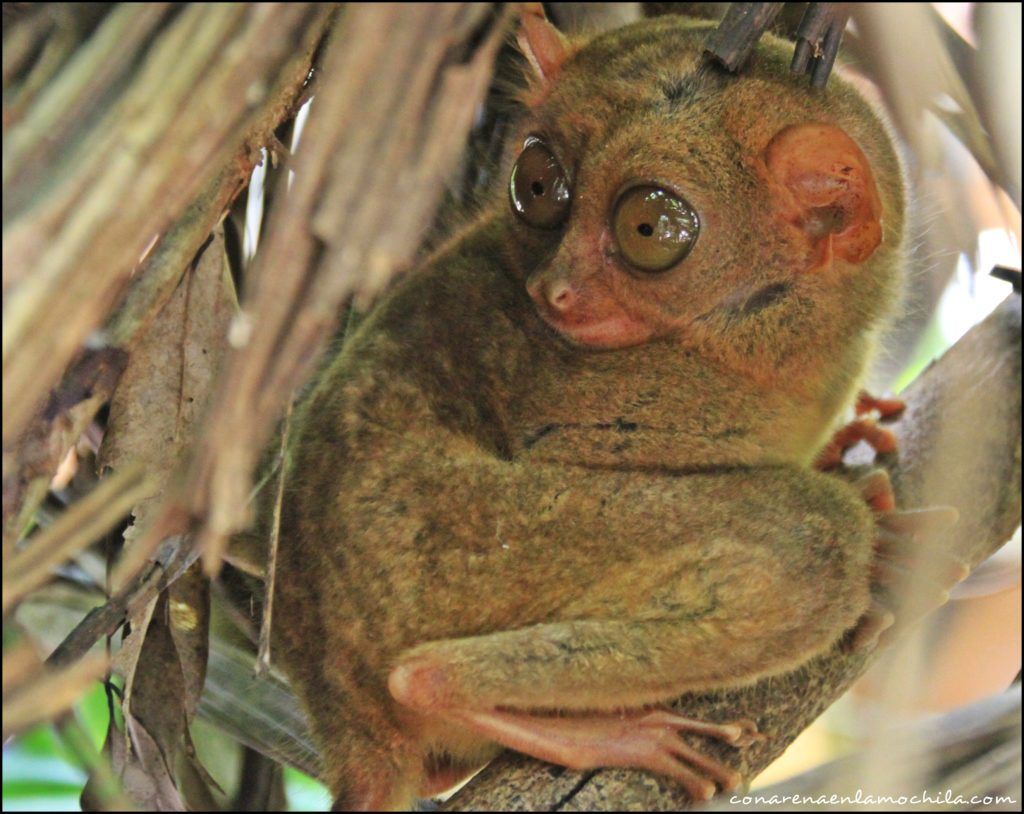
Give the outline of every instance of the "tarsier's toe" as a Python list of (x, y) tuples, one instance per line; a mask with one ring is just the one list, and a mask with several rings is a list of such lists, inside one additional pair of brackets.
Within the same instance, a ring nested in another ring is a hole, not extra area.
[(837, 431), (819, 454), (814, 466), (818, 469), (826, 471), (840, 465), (846, 452), (863, 440), (877, 453), (884, 454), (895, 452), (898, 447), (897, 437), (892, 431), (884, 427), (878, 426), (874, 418), (858, 418), (842, 427)]
[(742, 719), (733, 722), (729, 725), (737, 730), (735, 737), (727, 742), (738, 748), (744, 748), (760, 741), (766, 740), (769, 736), (760, 732), (755, 722), (746, 719)]
[(846, 648), (847, 652), (857, 652), (875, 644), (879, 641), (881, 634), (895, 623), (895, 614), (878, 599), (873, 599), (868, 611), (862, 616), (854, 630)]
[(758, 731), (756, 723), (745, 719), (721, 724), (690, 719), (667, 710), (655, 710), (644, 715), (640, 722), (645, 729), (652, 729), (663, 733), (656, 738), (659, 747), (656, 756), (644, 766), (651, 770), (671, 777), (684, 785), (690, 795), (699, 800), (708, 799), (719, 789), (726, 791), (735, 788), (743, 782), (742, 774), (684, 741), (679, 735), (684, 732), (716, 738), (737, 748), (742, 748), (767, 737)]
[(703, 781), (711, 780), (710, 794), (700, 799), (706, 799), (713, 794), (716, 786), (726, 791), (737, 787), (743, 781), (740, 773), (711, 757), (690, 746), (682, 740), (677, 738), (669, 747), (669, 751), (685, 766), (684, 772), (690, 772), (692, 768), (696, 770)]
[(645, 725), (659, 727), (668, 727), (680, 732), (687, 732), (717, 739), (737, 748), (742, 748), (764, 739), (768, 736), (759, 732), (756, 722), (745, 719), (723, 723), (715, 723), (688, 718), (668, 710), (656, 710), (646, 714), (642, 720)]
[(877, 512), (892, 512), (896, 506), (896, 501), (890, 477), (885, 470), (878, 469), (870, 472), (856, 480), (854, 485), (865, 501)]
[[(948, 601), (949, 591), (970, 573), (968, 564), (944, 551), (936, 542), (937, 538), (958, 522), (959, 513), (951, 507), (931, 507), (924, 509), (899, 511), (891, 510), (882, 511), (876, 519), (875, 558), (872, 564), (872, 581), (880, 596), (875, 596), (871, 607), (858, 624), (850, 641), (850, 650), (856, 650), (875, 644), (881, 647), (887, 646), (908, 627)], [(862, 492), (870, 504), (875, 494), (885, 494), (886, 488), (879, 479), (874, 487), (863, 485)], [(880, 502), (887, 503), (889, 499), (883, 497)]]
[(693, 800), (702, 801), (711, 799), (717, 791), (717, 786), (713, 781), (690, 770), (674, 757), (666, 755), (664, 764), (660, 766), (651, 766), (650, 770), (656, 773), (670, 778), (682, 785)]

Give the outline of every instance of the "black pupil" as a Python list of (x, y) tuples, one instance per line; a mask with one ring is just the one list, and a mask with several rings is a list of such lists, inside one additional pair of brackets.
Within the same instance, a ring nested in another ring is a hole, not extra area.
[(534, 181), (531, 185), (531, 189), (532, 193), (536, 196), (540, 196), (544, 194), (544, 185), (538, 181)]
[(641, 223), (637, 228), (638, 233), (645, 237), (649, 237), (653, 235), (653, 229), (651, 225), (647, 223)]

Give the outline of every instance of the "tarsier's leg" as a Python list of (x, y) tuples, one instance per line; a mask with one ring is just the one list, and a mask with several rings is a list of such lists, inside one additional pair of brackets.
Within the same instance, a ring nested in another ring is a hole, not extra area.
[[(697, 798), (708, 798), (718, 786), (729, 788), (740, 779), (733, 771), (684, 743), (679, 733), (703, 734), (741, 747), (757, 736), (753, 723), (742, 721), (712, 724), (649, 708), (691, 690), (732, 686), (792, 667), (836, 640), (845, 628), (837, 613), (866, 583), (871, 562), (864, 561), (863, 580), (831, 571), (827, 564), (841, 544), (827, 532), (807, 537), (805, 553), (793, 562), (783, 551), (783, 539), (797, 531), (761, 527), (760, 537), (736, 539), (721, 535), (712, 543), (694, 541), (635, 564), (621, 563), (560, 609), (561, 620), (510, 631), (423, 644), (401, 655), (389, 678), (389, 691), (400, 704), (425, 716), (453, 722), (510, 748), (571, 767), (626, 766), (645, 769), (677, 779)], [(876, 528), (874, 550), (889, 553), (886, 542), (896, 529), (947, 525), (950, 520), (947, 510), (894, 513), (886, 476), (873, 475), (859, 485), (862, 496), (887, 521)], [(701, 509), (706, 516), (718, 515), (722, 508), (709, 503)]]
[(839, 429), (821, 451), (816, 459), (815, 466), (820, 470), (827, 470), (840, 466), (845, 452), (862, 440), (866, 442), (878, 453), (888, 453), (896, 450), (897, 444), (895, 435), (887, 428), (878, 426), (874, 418), (864, 418), (871, 413), (877, 412), (881, 420), (892, 418), (902, 413), (906, 406), (903, 401), (893, 398), (876, 398), (863, 391), (858, 396), (855, 411), (858, 418)]
[[(390, 674), (389, 687), (396, 700), (421, 714), (441, 717), (518, 751), (577, 769), (611, 766), (642, 768), (676, 779), (698, 800), (712, 796), (717, 785), (731, 789), (741, 780), (737, 773), (682, 741), (680, 733), (702, 734), (741, 747), (760, 737), (753, 722), (741, 721), (717, 724), (693, 720), (665, 710), (643, 709), (637, 699), (667, 699), (685, 690), (687, 654), (702, 665), (714, 660), (706, 635), (701, 635), (692, 622), (670, 621), (628, 623), (592, 621), (533, 626), (522, 630), (424, 645), (411, 651)], [(631, 712), (593, 712), (557, 717), (514, 711), (518, 709), (616, 708), (631, 707)]]
[(953, 525), (957, 519), (957, 512), (950, 508), (934, 508), (925, 510), (895, 511), (895, 499), (889, 477), (883, 469), (864, 476), (856, 484), (867, 502), (877, 512), (875, 556), (872, 566), (873, 594), (871, 607), (858, 624), (848, 646), (852, 649), (859, 649), (875, 643), (886, 645), (906, 627), (947, 601), (950, 589), (969, 574), (969, 566), (930, 542), (935, 535)]
[[(836, 639), (855, 617), (837, 617), (843, 607), (860, 609), (861, 582), (848, 582), (837, 567), (838, 541), (807, 537), (808, 548), (821, 547), (818, 555), (802, 550), (796, 563), (779, 551), (777, 540), (724, 536), (711, 541), (682, 545), (637, 563), (620, 563), (563, 606), (559, 615), (567, 619), (506, 632), (427, 643), (402, 654), (389, 678), (389, 691), (400, 704), (422, 715), (449, 721), (508, 747), (573, 768), (625, 766), (645, 769), (677, 779), (697, 798), (708, 798), (717, 787), (730, 788), (740, 781), (737, 773), (682, 741), (680, 733), (706, 735), (742, 748), (758, 736), (752, 721), (708, 723), (650, 707), (695, 689), (734, 686), (797, 664)], [(800, 573), (800, 568), (817, 568), (833, 590), (821, 590), (822, 582)], [(560, 711), (559, 717), (536, 713), (540, 710)], [(707, 504), (705, 514), (717, 511)]]

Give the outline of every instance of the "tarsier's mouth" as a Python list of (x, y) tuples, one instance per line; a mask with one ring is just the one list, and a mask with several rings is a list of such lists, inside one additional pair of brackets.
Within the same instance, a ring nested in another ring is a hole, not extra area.
[(641, 344), (649, 339), (649, 332), (646, 327), (637, 323), (625, 316), (615, 315), (606, 318), (580, 321), (567, 319), (538, 303), (537, 312), (542, 321), (562, 337), (574, 345), (597, 349), (620, 349)]

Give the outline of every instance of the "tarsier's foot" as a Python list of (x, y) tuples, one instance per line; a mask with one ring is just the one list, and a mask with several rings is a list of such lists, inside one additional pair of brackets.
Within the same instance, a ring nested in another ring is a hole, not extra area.
[(816, 468), (823, 471), (831, 469), (840, 465), (846, 452), (861, 440), (865, 441), (878, 453), (888, 453), (896, 450), (897, 440), (892, 431), (878, 425), (873, 417), (862, 417), (874, 412), (878, 413), (879, 419), (884, 420), (898, 416), (905, 408), (905, 402), (898, 399), (875, 398), (863, 390), (858, 396), (855, 409), (858, 418), (838, 430), (819, 454), (815, 464)]
[(743, 720), (721, 724), (710, 723), (687, 718), (666, 709), (618, 714), (593, 714), (570, 717), (549, 717), (500, 711), (458, 711), (453, 717), (492, 737), (505, 745), (536, 757), (579, 770), (615, 766), (642, 769), (672, 778), (682, 784), (694, 799), (705, 800), (713, 796), (718, 788), (728, 790), (736, 787), (743, 779), (739, 773), (683, 741), (679, 734), (685, 732), (717, 738), (739, 749), (764, 738), (752, 721)]
[(957, 522), (958, 514), (952, 507), (939, 507), (897, 512), (891, 483), (886, 472), (878, 470), (858, 480), (856, 485), (876, 513), (875, 557), (872, 567), (873, 598), (871, 606), (855, 629), (848, 648), (855, 651), (873, 644), (886, 645), (905, 628), (949, 600), (949, 590), (969, 574), (969, 566), (933, 544), (934, 539)]

